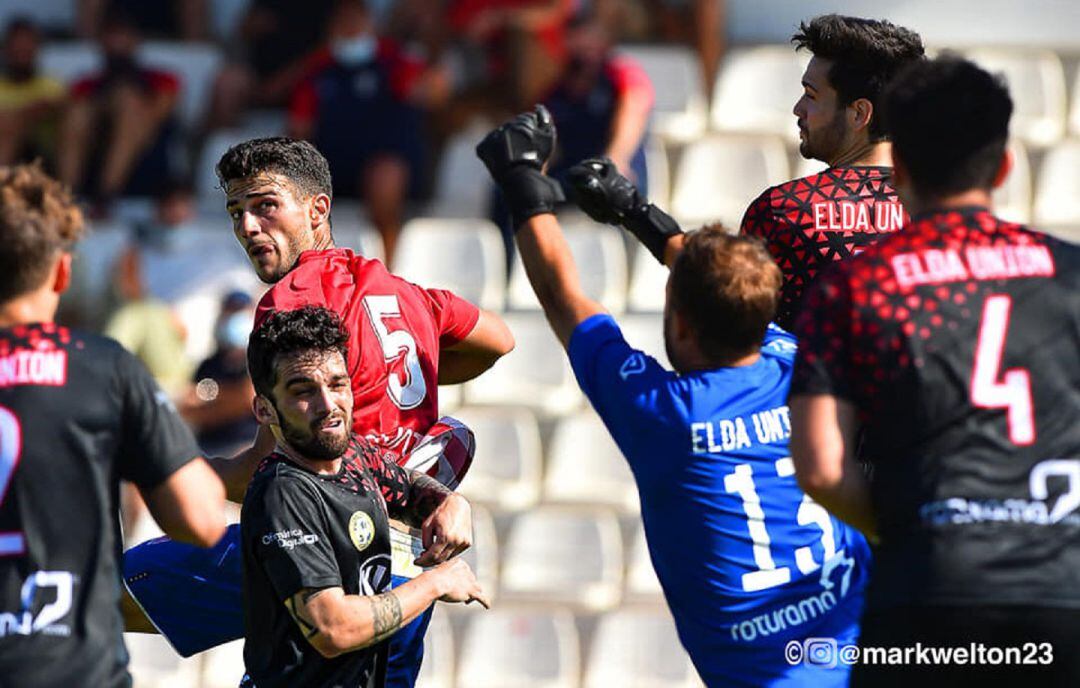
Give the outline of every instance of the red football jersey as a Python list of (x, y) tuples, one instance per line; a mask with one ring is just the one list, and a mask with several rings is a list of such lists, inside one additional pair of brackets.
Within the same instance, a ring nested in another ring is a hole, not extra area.
[(302, 252), (295, 268), (265, 294), (257, 307), (256, 328), (274, 311), (295, 309), (308, 305), (323, 306), (338, 313), (351, 334), (347, 361), (354, 396), (353, 429), (400, 461), (438, 420), (438, 361), (441, 347), (456, 344), (469, 335), (479, 319), (479, 308), (448, 291), (422, 288), (390, 273), (381, 262), (362, 257), (345, 248)]

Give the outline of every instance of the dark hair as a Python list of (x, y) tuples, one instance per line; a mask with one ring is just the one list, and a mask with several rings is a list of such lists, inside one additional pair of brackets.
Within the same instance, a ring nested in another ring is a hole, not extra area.
[(887, 137), (881, 118), (877, 116), (881, 94), (893, 76), (909, 64), (926, 59), (921, 38), (917, 33), (889, 22), (832, 14), (812, 18), (809, 22), (802, 22), (791, 40), (797, 49), (808, 49), (814, 56), (832, 61), (828, 74), (829, 83), (838, 93), (838, 105), (846, 106), (858, 99), (867, 99), (873, 104), (875, 116), (871, 118), (869, 128), (870, 141), (875, 142), (883, 140)]
[(83, 230), (83, 217), (67, 189), (59, 182), (50, 177), (36, 164), (0, 167), (0, 302), (4, 302), (40, 287), (47, 276), (58, 253), (69, 249), (81, 237)]
[(9, 40), (14, 35), (19, 32), (30, 32), (34, 35), (35, 39), (40, 39), (40, 32), (35, 22), (27, 16), (20, 15), (9, 20), (4, 29), (3, 36), (5, 41)]
[(325, 157), (309, 142), (285, 137), (253, 138), (233, 146), (221, 157), (216, 167), (216, 173), (223, 187), (233, 180), (241, 179), (268, 172), (282, 175), (307, 198), (322, 193), (332, 197), (332, 181), (328, 163)]
[(704, 352), (713, 358), (724, 359), (742, 355), (760, 346), (769, 323), (775, 318), (782, 281), (781, 272), (761, 241), (755, 238), (728, 234), (721, 225), (709, 225), (688, 234), (683, 248), (672, 267), (671, 276), (671, 303), (687, 320), (693, 329)]
[(894, 155), (902, 161), (910, 175), (915, 191), (921, 195), (940, 196), (978, 188), (990, 189), (1006, 150), (1009, 121), (1014, 107), (1005, 82), (969, 61), (953, 55), (945, 55), (937, 59), (913, 66), (901, 73), (889, 87), (884, 97), (886, 123), (893, 141)]
[(325, 308), (314, 306), (305, 306), (300, 309), (274, 312), (250, 335), (247, 353), (249, 373), (257, 393), (273, 400), (273, 389), (277, 382), (276, 363), (279, 356), (305, 352), (339, 352), (347, 359), (349, 333), (337, 314)]

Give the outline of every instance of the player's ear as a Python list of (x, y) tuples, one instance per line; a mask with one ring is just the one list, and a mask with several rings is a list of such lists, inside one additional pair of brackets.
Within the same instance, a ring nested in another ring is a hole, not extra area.
[(1006, 147), (998, 168), (992, 181), (991, 188), (996, 189), (1002, 186), (1013, 168), (1015, 162), (1015, 158), (1011, 148)]
[(58, 260), (53, 281), (52, 289), (55, 293), (60, 294), (64, 293), (69, 287), (71, 283), (72, 271), (72, 254), (67, 252), (62, 252)]
[(872, 103), (869, 99), (863, 98), (858, 98), (849, 107), (849, 112), (852, 119), (852, 123), (855, 129), (859, 130), (868, 128), (874, 113), (874, 108)]
[(324, 224), (328, 221), (331, 207), (331, 199), (326, 193), (319, 193), (314, 195), (309, 204), (309, 218), (312, 228), (318, 227)]
[(257, 395), (253, 401), (253, 409), (256, 420), (260, 425), (271, 426), (275, 426), (280, 424), (277, 412), (272, 402), (266, 397), (262, 395)]

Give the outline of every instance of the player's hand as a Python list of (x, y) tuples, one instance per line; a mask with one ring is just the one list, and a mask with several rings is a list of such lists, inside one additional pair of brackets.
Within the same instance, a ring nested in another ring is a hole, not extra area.
[(472, 543), (471, 507), (466, 499), (456, 494), (451, 494), (426, 518), (421, 527), (421, 537), (424, 550), (414, 563), (419, 566), (425, 567), (443, 563), (469, 548)]
[(554, 149), (557, 136), (551, 115), (541, 104), (534, 111), (521, 114), (490, 132), (477, 146), (476, 151), (502, 192), (511, 213), (515, 229), (534, 215), (553, 212), (557, 204), (564, 201), (565, 197), (559, 184), (544, 174), (543, 170)]
[(490, 602), (486, 594), (481, 588), (471, 569), (463, 559), (455, 558), (438, 566), (429, 573), (436, 575), (440, 601), (451, 603), (470, 603), (474, 601), (478, 602), (486, 609), (490, 609)]
[(622, 223), (626, 216), (647, 203), (632, 182), (620, 173), (614, 162), (606, 157), (586, 159), (570, 168), (566, 174), (576, 204), (596, 222), (618, 225)]

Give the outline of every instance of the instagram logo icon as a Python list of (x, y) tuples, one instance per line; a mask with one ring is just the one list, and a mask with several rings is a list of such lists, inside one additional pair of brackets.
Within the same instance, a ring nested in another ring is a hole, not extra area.
[(795, 640), (790, 641), (785, 647), (785, 660), (791, 665), (803, 663), (808, 665), (831, 669), (837, 665), (837, 643), (835, 639), (829, 638), (808, 638), (801, 641)]

